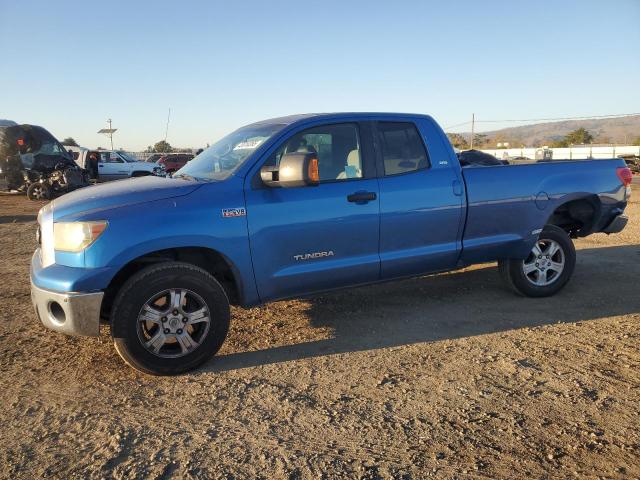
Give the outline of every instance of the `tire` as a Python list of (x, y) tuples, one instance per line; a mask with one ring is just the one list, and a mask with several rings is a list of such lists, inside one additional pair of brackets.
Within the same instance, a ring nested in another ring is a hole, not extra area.
[(574, 271), (576, 259), (575, 248), (572, 241), (565, 231), (555, 225), (547, 225), (540, 234), (529, 256), (525, 259), (511, 259), (499, 261), (499, 270), (503, 279), (513, 290), (522, 295), (532, 297), (545, 297), (553, 295), (560, 291), (569, 281)]
[(27, 196), (29, 200), (36, 201), (42, 201), (50, 199), (51, 192), (49, 186), (44, 183), (37, 182), (29, 185), (27, 192)]
[(151, 172), (143, 171), (135, 171), (133, 172), (132, 173), (131, 178), (134, 178), (148, 176), (153, 174)]
[(147, 267), (128, 279), (117, 294), (111, 311), (111, 328), (115, 349), (127, 364), (139, 371), (154, 375), (177, 375), (194, 369), (215, 355), (224, 342), (229, 328), (230, 320), (229, 300), (223, 288), (214, 277), (204, 270), (191, 264), (178, 262), (168, 262)]

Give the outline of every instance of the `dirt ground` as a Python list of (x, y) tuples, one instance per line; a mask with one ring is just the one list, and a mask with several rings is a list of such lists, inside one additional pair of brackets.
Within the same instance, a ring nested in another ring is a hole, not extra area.
[(157, 378), (136, 373), (119, 359), (108, 338), (71, 338), (48, 331), (35, 320), (29, 296), (28, 266), (35, 244), (37, 204), (18, 196), (0, 196), (1, 293), (0, 342), (0, 478), (338, 478), (640, 478), (640, 202), (639, 190), (627, 211), (632, 219), (624, 233), (610, 236), (600, 234), (578, 241), (578, 260), (574, 278), (559, 295), (546, 299), (518, 298), (503, 286), (494, 265), (484, 265), (456, 272), (330, 294), (309, 300), (281, 302), (250, 310), (234, 309), (230, 335), (220, 354), (195, 373), (175, 378)]

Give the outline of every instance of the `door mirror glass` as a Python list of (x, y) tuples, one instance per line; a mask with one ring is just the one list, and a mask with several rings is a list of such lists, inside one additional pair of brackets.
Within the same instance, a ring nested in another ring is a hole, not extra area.
[(278, 166), (267, 165), (263, 166), (260, 172), (263, 183), (270, 187), (284, 187), (286, 188), (318, 185), (320, 180), (317, 154), (310, 152), (292, 152), (282, 156)]

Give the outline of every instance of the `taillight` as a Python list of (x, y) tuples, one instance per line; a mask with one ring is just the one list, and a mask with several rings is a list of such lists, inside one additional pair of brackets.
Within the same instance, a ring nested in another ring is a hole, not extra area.
[(632, 174), (631, 170), (627, 167), (618, 167), (616, 171), (616, 173), (618, 177), (621, 181), (624, 186), (627, 187), (632, 184)]

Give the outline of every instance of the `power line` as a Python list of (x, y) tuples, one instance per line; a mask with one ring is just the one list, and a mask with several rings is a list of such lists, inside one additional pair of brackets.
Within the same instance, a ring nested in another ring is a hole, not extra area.
[(445, 130), (452, 128), (454, 128), (460, 126), (461, 126), (472, 123), (470, 122), (472, 121), (466, 121), (468, 122), (463, 122), (455, 125), (444, 127)]
[[(481, 120), (475, 119), (475, 123), (496, 123), (519, 122), (531, 122), (550, 121), (573, 120), (607, 118), (615, 118), (640, 115), (640, 113), (627, 113), (623, 114), (598, 115), (590, 116), (566, 117), (541, 118), (531, 119), (515, 119), (493, 120)], [(473, 122), (467, 121), (462, 123), (446, 127), (445, 130), (472, 123)]]
[(593, 116), (571, 117), (542, 118), (534, 119), (517, 119), (495, 120), (476, 120), (476, 122), (494, 123), (507, 122), (521, 122), (538, 121), (571, 120), (587, 119), (604, 118), (612, 118), (630, 116), (635, 116), (640, 115), (640, 113), (629, 113), (627, 114), (619, 114), (605, 115)]

